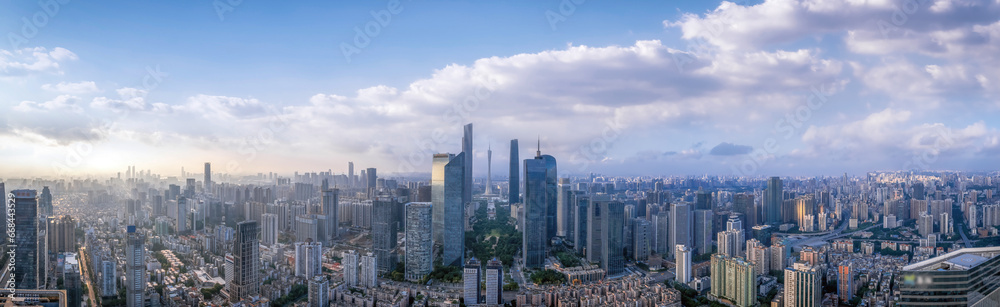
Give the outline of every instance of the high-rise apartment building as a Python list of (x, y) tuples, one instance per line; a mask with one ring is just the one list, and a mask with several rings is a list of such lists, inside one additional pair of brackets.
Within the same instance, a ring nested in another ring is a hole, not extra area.
[(135, 226), (127, 226), (126, 259), (126, 307), (143, 307), (145, 304), (146, 280), (145, 271), (145, 236), (137, 232)]
[(433, 270), (432, 212), (433, 204), (425, 202), (414, 202), (406, 205), (405, 228), (406, 235), (405, 250), (405, 278), (410, 281), (419, 281)]
[(675, 280), (681, 283), (686, 284), (692, 280), (692, 250), (688, 247), (684, 245), (676, 245), (674, 254), (675, 254), (676, 271)]
[(372, 253), (368, 253), (361, 257), (359, 268), (359, 282), (360, 286), (370, 288), (377, 286), (377, 255)]
[(312, 278), (313, 276), (322, 275), (322, 244), (318, 242), (297, 242), (294, 244), (295, 252), (295, 275), (308, 280)]
[(755, 271), (755, 267), (750, 263), (745, 261), (741, 258), (736, 258), (718, 254), (714, 254), (711, 259), (710, 267), (711, 275), (711, 295), (717, 298), (728, 301), (733, 305), (743, 307), (748, 307), (756, 305), (757, 301), (757, 287), (756, 283), (757, 275)]
[(343, 253), (342, 261), (344, 281), (348, 287), (356, 287), (360, 284), (359, 277), (359, 267), (360, 261), (359, 254), (354, 250), (349, 250)]
[(802, 263), (794, 263), (792, 267), (784, 268), (784, 303), (786, 307), (817, 307), (821, 306), (822, 294), (822, 273), (819, 268)]
[(329, 307), (329, 281), (324, 276), (320, 275), (309, 279), (308, 290), (308, 307)]

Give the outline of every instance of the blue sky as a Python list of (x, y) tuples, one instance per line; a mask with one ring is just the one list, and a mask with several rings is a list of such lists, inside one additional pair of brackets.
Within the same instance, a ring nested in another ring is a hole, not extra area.
[[(266, 3), (247, 0), (186, 3), (132, 1), (96, 2), (52, 0), (46, 8), (32, 2), (3, 0), (0, 17), (0, 102), (8, 111), (0, 123), (0, 155), (25, 162), (2, 170), (13, 175), (106, 174), (132, 164), (172, 176), (211, 160), (223, 172), (345, 170), (348, 161), (393, 172), (424, 172), (433, 152), (457, 152), (461, 121), (476, 123), (477, 173), (485, 169), (485, 146), (493, 143), (495, 166), (505, 165), (508, 139), (519, 138), (524, 145), (541, 136), (544, 150), (559, 159), (564, 174), (593, 172), (627, 175), (811, 175), (889, 169), (996, 169), (1000, 149), (997, 94), (1000, 89), (1000, 3), (979, 1), (931, 1), (909, 8), (904, 1), (847, 1), (775, 0), (732, 3), (715, 1), (662, 2), (482, 1), (391, 1)], [(356, 31), (380, 22), (372, 13), (390, 18), (348, 61), (341, 49), (355, 43)], [(807, 106), (815, 89), (824, 92), (822, 105)], [(535, 150), (522, 147), (522, 158)]]

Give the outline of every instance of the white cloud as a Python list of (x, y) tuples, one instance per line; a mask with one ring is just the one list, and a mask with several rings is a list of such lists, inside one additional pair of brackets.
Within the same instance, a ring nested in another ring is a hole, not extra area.
[(62, 110), (76, 112), (81, 112), (82, 108), (77, 104), (82, 100), (78, 97), (70, 95), (60, 95), (52, 100), (41, 103), (33, 101), (23, 101), (13, 108), (15, 110), (23, 112), (40, 111), (47, 111)]
[(57, 84), (46, 84), (42, 85), (41, 89), (48, 91), (70, 94), (78, 94), (76, 95), (96, 93), (100, 91), (94, 81), (82, 81), (80, 82), (61, 82)]
[(37, 73), (49, 73), (62, 74), (60, 63), (79, 59), (77, 55), (70, 51), (61, 47), (57, 47), (50, 51), (42, 47), (26, 48), (12, 51), (6, 50), (0, 50), (0, 77), (19, 77)]

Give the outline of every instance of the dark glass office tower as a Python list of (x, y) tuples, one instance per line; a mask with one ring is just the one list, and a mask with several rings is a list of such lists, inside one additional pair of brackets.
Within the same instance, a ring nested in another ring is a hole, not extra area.
[(38, 223), (37, 212), (38, 206), (36, 190), (21, 189), (11, 191), (8, 202), (14, 202), (14, 234), (16, 258), (13, 277), (16, 289), (37, 289), (38, 240), (37, 236), (38, 230)]
[(574, 244), (575, 249), (578, 253), (583, 254), (586, 252), (587, 245), (588, 209), (590, 201), (590, 197), (580, 193), (572, 195), (575, 213), (574, 220)]
[(545, 185), (546, 201), (546, 232), (545, 230), (546, 241), (550, 240), (558, 235), (558, 224), (557, 220), (558, 216), (558, 181), (556, 163), (556, 159), (549, 155), (541, 155), (540, 157), (545, 161), (546, 175)]
[(546, 161), (539, 155), (532, 159), (524, 159), (524, 178), (525, 182), (524, 197), (524, 210), (522, 226), (522, 251), (525, 267), (534, 268), (542, 268), (544, 264), (546, 243), (547, 239), (546, 232), (546, 211), (547, 207), (546, 182)]
[(765, 222), (768, 224), (776, 224), (781, 223), (782, 217), (781, 210), (782, 212), (783, 193), (782, 182), (779, 177), (771, 177), (768, 181), (764, 196), (764, 208)]
[(338, 212), (339, 189), (327, 189), (322, 191), (322, 208), (323, 213), (326, 217), (326, 233), (330, 241), (334, 240), (339, 237)]
[[(472, 167), (473, 163), (473, 124), (470, 123), (464, 126), (464, 130), (462, 142), (462, 147), (464, 171), (464, 176), (462, 188), (462, 204), (464, 209), (464, 205), (472, 201), (473, 173)], [(461, 265), (465, 262), (461, 262), (457, 265)]]
[(457, 155), (444, 166), (445, 177), (444, 182), (444, 195), (442, 229), (442, 264), (460, 266), (464, 264), (465, 220), (465, 203), (461, 197), (465, 190), (465, 173), (468, 169), (465, 164), (468, 160), (464, 152)]
[(519, 166), (518, 139), (513, 139), (510, 143), (510, 159), (509, 182), (509, 188), (508, 203), (520, 203), (520, 179)]
[(623, 252), (624, 234), (624, 223), (625, 219), (624, 204), (620, 202), (612, 201), (610, 202), (598, 202), (605, 207), (605, 216), (601, 219), (604, 242), (602, 248), (601, 267), (606, 271), (608, 276), (614, 276), (624, 273), (625, 261)]
[(384, 274), (395, 270), (397, 262), (397, 256), (395, 252), (397, 241), (397, 223), (393, 220), (394, 210), (398, 205), (395, 197), (382, 196), (378, 196), (373, 203), (372, 228), (373, 248), (376, 256), (377, 270), (379, 273)]
[(44, 186), (41, 193), (38, 198), (38, 215), (46, 217), (52, 215), (53, 207), (52, 203), (53, 201), (52, 195), (48, 186)]

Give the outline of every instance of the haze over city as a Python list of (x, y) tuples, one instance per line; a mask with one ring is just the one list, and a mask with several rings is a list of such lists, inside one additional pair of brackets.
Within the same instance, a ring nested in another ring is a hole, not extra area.
[[(860, 174), (870, 170), (949, 169), (972, 171), (996, 168), (1000, 151), (997, 64), (1000, 5), (993, 1), (937, 1), (900, 9), (893, 1), (639, 2), (628, 3), (519, 1), (502, 3), (402, 2), (390, 12), (384, 3), (304, 3), (292, 5), (248, 2), (184, 4), (60, 2), (48, 9), (33, 2), (10, 2), (0, 14), (6, 38), (0, 48), (0, 101), (6, 108), (0, 128), (3, 155), (20, 163), (4, 166), (4, 175), (54, 176), (53, 163), (66, 164), (68, 175), (106, 175), (130, 164), (162, 174), (179, 175), (181, 167), (197, 168), (202, 161), (215, 161), (220, 171), (237, 174), (334, 169), (339, 174), (350, 160), (394, 172), (426, 172), (430, 159), (416, 160), (413, 169), (401, 161), (414, 152), (423, 157), (455, 147), (462, 123), (476, 122), (475, 170), (484, 171), (486, 148), (506, 149), (505, 140), (541, 138), (544, 150), (560, 158), (570, 172), (630, 175), (743, 175), (736, 170), (751, 158), (759, 175), (815, 175)], [(924, 155), (933, 155), (931, 163), (905, 164)], [(506, 150), (497, 150), (496, 159), (506, 159)]]

